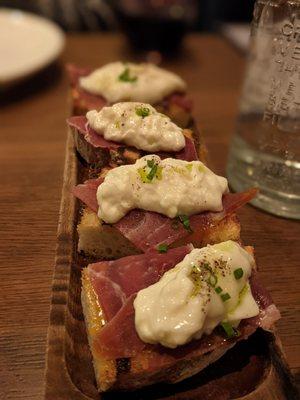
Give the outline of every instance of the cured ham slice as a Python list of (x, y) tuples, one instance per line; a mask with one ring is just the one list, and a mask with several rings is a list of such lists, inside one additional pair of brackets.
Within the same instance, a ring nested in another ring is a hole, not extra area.
[(272, 326), (274, 322), (280, 318), (280, 312), (273, 303), (273, 301), (269, 293), (263, 286), (259, 281), (256, 274), (253, 274), (250, 279), (252, 293), (260, 309), (260, 313), (258, 316), (248, 319), (249, 323), (253, 325), (258, 326), (268, 331)]
[(91, 179), (84, 182), (84, 184), (80, 184), (74, 187), (72, 191), (73, 194), (90, 208), (92, 211), (97, 212), (98, 210), (98, 204), (96, 196), (97, 190), (99, 185), (103, 182), (104, 178), (99, 178), (95, 179)]
[(107, 321), (110, 321), (111, 319), (125, 303), (126, 299), (138, 291), (144, 286), (149, 286), (154, 283), (168, 270), (172, 268), (182, 260), (192, 249), (191, 244), (170, 250), (165, 254), (160, 254), (156, 251), (150, 251), (145, 255), (137, 255), (125, 257), (114, 261), (104, 261), (88, 265), (89, 275), (92, 285), (102, 307)]
[(94, 345), (97, 353), (103, 357), (111, 359), (130, 357), (145, 349), (145, 344), (139, 338), (136, 332), (134, 322), (134, 311), (133, 302), (136, 295), (131, 295), (125, 302), (123, 306), (110, 322), (102, 328), (99, 334), (95, 339)]
[[(85, 116), (73, 116), (67, 119), (67, 122), (73, 131), (77, 148), (83, 157), (87, 162), (91, 162), (92, 159), (97, 160), (97, 155), (95, 154), (91, 158), (91, 153), (96, 153), (99, 149), (110, 150), (116, 150), (122, 147), (126, 147), (125, 144), (106, 140), (103, 136), (90, 127)], [(179, 159), (187, 161), (194, 161), (198, 160), (198, 156), (194, 141), (189, 137), (185, 136), (186, 146), (179, 152), (168, 153), (156, 152), (161, 158), (173, 157)], [(134, 148), (132, 149), (139, 154), (140, 157), (148, 153)], [(83, 145), (82, 141), (85, 141), (85, 145)]]
[(181, 108), (189, 112), (191, 112), (193, 104), (191, 99), (185, 95), (181, 93), (174, 93), (165, 99), (165, 101), (171, 103), (171, 104), (175, 104)]
[[(140, 250), (145, 251), (156, 246), (161, 243), (171, 244), (178, 240), (192, 234), (183, 227), (183, 225), (177, 220), (171, 219), (163, 215), (152, 212), (146, 212), (142, 210), (133, 210), (115, 224), (115, 227)], [(228, 193), (223, 196), (223, 211), (219, 212), (206, 212), (194, 215), (190, 217), (190, 226), (192, 230), (197, 236), (197, 240), (200, 241), (200, 236), (204, 235), (205, 231), (209, 229), (227, 216), (232, 214), (239, 208), (251, 200), (257, 193), (257, 189), (251, 189), (241, 193)]]
[[(111, 359), (137, 356), (144, 348), (151, 355), (150, 360), (153, 366), (161, 368), (164, 364), (179, 358), (183, 358), (188, 355), (190, 359), (193, 354), (198, 356), (226, 344), (228, 340), (216, 329), (211, 335), (205, 336), (186, 345), (171, 350), (158, 345), (149, 345), (141, 341), (135, 330), (133, 301), (138, 291), (158, 281), (164, 273), (180, 262), (191, 249), (190, 245), (171, 250), (166, 254), (151, 252), (141, 255), (126, 257), (117, 261), (92, 264), (88, 267), (90, 279), (99, 301), (108, 321), (98, 334), (94, 342), (95, 350), (99, 355)], [(254, 272), (250, 280), (252, 294), (260, 309), (259, 316), (242, 321), (239, 327), (240, 337), (229, 340), (232, 342), (246, 338), (259, 327), (269, 330), (276, 320), (280, 318), (280, 314), (267, 291), (260, 284)], [(111, 282), (111, 288), (107, 291), (107, 281), (103, 286), (103, 278)], [(110, 296), (111, 291), (115, 294)]]
[(99, 134), (93, 129), (89, 125), (86, 117), (82, 116), (74, 116), (67, 119), (67, 122), (70, 127), (76, 129), (78, 133), (82, 135), (86, 141), (94, 147), (97, 148), (113, 149), (117, 149), (122, 146), (122, 144), (111, 141), (106, 140), (103, 136)]
[[(186, 136), (185, 137), (185, 147), (180, 151), (176, 153), (172, 153), (172, 155), (167, 155), (178, 159), (188, 161), (188, 162), (195, 161), (199, 160), (199, 159), (195, 145), (194, 140)], [(160, 155), (159, 152), (158, 155)]]

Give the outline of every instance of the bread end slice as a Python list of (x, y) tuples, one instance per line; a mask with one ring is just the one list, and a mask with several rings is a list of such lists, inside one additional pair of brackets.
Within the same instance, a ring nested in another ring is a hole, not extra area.
[(135, 246), (112, 226), (102, 224), (96, 213), (86, 207), (83, 210), (80, 221), (77, 228), (79, 238), (78, 243), (78, 252), (82, 252), (86, 255), (101, 259), (114, 259), (123, 257), (128, 255), (139, 254), (140, 252)]

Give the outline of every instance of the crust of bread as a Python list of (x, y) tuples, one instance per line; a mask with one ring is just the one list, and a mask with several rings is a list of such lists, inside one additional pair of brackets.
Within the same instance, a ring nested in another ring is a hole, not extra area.
[(142, 352), (137, 356), (130, 359), (110, 360), (101, 358), (95, 351), (93, 346), (94, 340), (97, 334), (105, 324), (103, 313), (99, 304), (95, 293), (90, 282), (87, 269), (85, 268), (82, 274), (82, 304), (89, 344), (93, 358), (93, 363), (98, 390), (101, 392), (112, 390), (134, 390), (142, 387), (160, 382), (171, 383), (175, 383), (185, 379), (199, 372), (210, 364), (214, 362), (224, 355), (230, 348), (234, 346), (235, 342), (228, 342), (218, 349), (202, 354), (200, 352), (189, 359), (188, 358), (175, 360), (166, 368), (153, 370), (149, 371), (148, 365), (151, 358), (146, 350)]
[[(82, 284), (81, 299), (87, 334), (90, 349), (93, 349), (93, 340), (97, 334), (105, 324), (105, 320), (102, 311), (87, 274), (87, 269), (84, 269), (82, 273)], [(92, 352), (95, 375), (98, 387), (103, 391), (109, 390), (112, 384), (116, 379), (116, 375), (115, 360), (103, 360), (98, 357)], [(98, 383), (101, 382), (101, 385)]]

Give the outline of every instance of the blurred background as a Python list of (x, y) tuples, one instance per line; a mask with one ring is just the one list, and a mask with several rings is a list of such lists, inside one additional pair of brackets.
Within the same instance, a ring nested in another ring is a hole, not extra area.
[(126, 0), (0, 0), (0, 7), (18, 8), (44, 16), (56, 22), (66, 31), (112, 31), (121, 30), (125, 32), (130, 42), (133, 46), (147, 50), (152, 49), (172, 51), (178, 46), (182, 38), (187, 31), (220, 31), (234, 40), (237, 35), (237, 45), (243, 47), (245, 32), (242, 24), (251, 22), (254, 0)]

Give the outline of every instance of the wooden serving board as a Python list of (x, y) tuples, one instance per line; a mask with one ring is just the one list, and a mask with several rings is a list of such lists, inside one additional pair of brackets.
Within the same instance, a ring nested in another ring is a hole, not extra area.
[(49, 329), (48, 329), (46, 375), (45, 400), (52, 400), (115, 399), (121, 397), (133, 399), (176, 399), (227, 400), (231, 399), (256, 400), (295, 400), (299, 399), (293, 378), (287, 366), (279, 338), (275, 332), (266, 332), (260, 329), (246, 341), (242, 341), (229, 351), (219, 360), (195, 376), (175, 385), (157, 385), (127, 394), (108, 393), (100, 396), (96, 388), (91, 356), (88, 346), (80, 300), (81, 282), (81, 269), (89, 262), (76, 252), (77, 237), (76, 228), (79, 211), (78, 203), (71, 193), (72, 187), (78, 183), (85, 174), (85, 169), (76, 156), (71, 133), (69, 132), (67, 142), (65, 165), (58, 232)]

